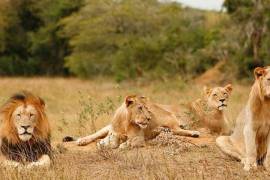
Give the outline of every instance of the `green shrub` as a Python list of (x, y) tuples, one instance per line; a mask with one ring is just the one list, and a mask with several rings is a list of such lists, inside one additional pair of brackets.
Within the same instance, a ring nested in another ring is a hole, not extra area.
[(189, 73), (193, 75), (198, 75), (216, 63), (217, 59), (204, 52), (211, 43), (219, 38), (219, 30), (209, 31), (205, 24), (206, 13), (188, 9), (183, 9), (179, 4), (173, 3), (160, 3), (153, 0), (149, 1), (139, 0), (113, 1), (109, 0), (89, 1), (85, 1), (85, 6), (77, 13), (66, 18), (61, 22), (64, 25), (63, 36), (70, 38), (70, 45), (72, 48), (72, 52), (66, 59), (66, 66), (76, 75), (83, 77), (93, 77), (97, 75), (113, 75), (118, 82), (124, 79), (135, 78), (149, 74), (156, 77), (182, 75)]

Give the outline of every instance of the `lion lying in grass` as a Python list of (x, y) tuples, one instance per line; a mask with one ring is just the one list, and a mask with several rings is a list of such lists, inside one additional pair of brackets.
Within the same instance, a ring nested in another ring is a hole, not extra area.
[[(120, 144), (120, 148), (131, 147), (135, 147), (144, 146), (146, 139), (150, 139), (154, 137), (159, 134), (159, 131), (155, 131), (160, 127), (166, 127), (170, 129), (175, 135), (197, 137), (201, 134), (197, 131), (184, 130), (180, 128), (179, 123), (175, 115), (161, 108), (155, 104), (151, 103), (147, 98), (139, 96), (128, 96), (123, 104), (117, 109), (112, 121), (111, 124), (105, 127), (99, 131), (89, 136), (84, 137), (80, 138), (76, 141), (78, 145), (85, 145), (90, 143), (99, 138), (106, 136), (107, 137), (99, 142), (98, 146), (101, 147), (117, 148)], [(70, 137), (66, 137), (62, 140), (67, 141), (74, 140)]]
[(23, 91), (12, 96), (2, 107), (0, 111), (2, 119), (1, 127), (0, 132), (0, 144), (1, 156), (2, 160), (1, 164), (5, 166), (19, 167), (21, 165), (25, 164), (25, 167), (29, 168), (36, 167), (46, 167), (50, 166), (50, 156), (51, 152), (50, 137), (50, 129), (48, 121), (44, 110), (45, 104), (43, 100), (27, 91)]
[(232, 86), (229, 84), (224, 87), (204, 88), (204, 94), (202, 99), (198, 99), (195, 101), (186, 105), (177, 106), (171, 105), (165, 105), (157, 104), (162, 108), (176, 115), (180, 122), (183, 127), (188, 127), (204, 129), (208, 132), (215, 134), (227, 134), (230, 132), (229, 129), (228, 121), (225, 115), (224, 110), (227, 106), (228, 100), (231, 94), (232, 90)]
[(256, 167), (258, 164), (262, 164), (268, 170), (270, 170), (270, 67), (263, 68), (259, 67), (254, 70), (255, 81), (252, 87), (247, 104), (243, 110), (239, 115), (236, 121), (236, 125), (233, 134), (230, 136), (221, 136), (216, 139), (216, 143), (220, 148), (223, 152), (241, 161), (244, 165), (244, 170), (249, 171), (252, 167)]

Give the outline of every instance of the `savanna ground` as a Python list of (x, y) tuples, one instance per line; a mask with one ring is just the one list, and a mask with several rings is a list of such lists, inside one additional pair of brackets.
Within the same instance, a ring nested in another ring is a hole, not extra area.
[[(146, 148), (119, 151), (121, 150), (107, 150), (101, 151), (97, 150), (94, 143), (84, 147), (76, 147), (72, 144), (64, 145), (60, 143), (62, 138), (66, 135), (72, 135), (77, 136), (89, 134), (102, 127), (110, 121), (113, 112), (122, 102), (126, 95), (137, 93), (150, 97), (153, 101), (165, 104), (176, 104), (190, 101), (200, 97), (203, 86), (184, 83), (180, 80), (162, 82), (158, 81), (151, 82), (137, 81), (118, 84), (112, 81), (103, 79), (89, 80), (68, 79), (58, 78), (51, 79), (47, 78), (1, 78), (0, 101), (1, 104), (13, 93), (22, 89), (29, 90), (45, 99), (47, 112), (52, 128), (52, 141), (55, 151), (54, 165), (48, 170), (23, 171), (0, 169), (0, 179), (117, 179), (264, 179), (270, 176), (270, 174), (261, 168), (258, 171), (244, 172), (240, 163), (227, 156), (220, 152), (210, 138), (209, 143), (200, 142), (200, 138), (193, 141), (187, 138), (179, 137), (173, 137), (167, 134), (149, 142)], [(227, 112), (227, 114), (232, 125), (234, 124), (234, 120), (246, 101), (251, 84), (243, 85), (237, 85), (237, 83), (233, 83), (234, 88)]]

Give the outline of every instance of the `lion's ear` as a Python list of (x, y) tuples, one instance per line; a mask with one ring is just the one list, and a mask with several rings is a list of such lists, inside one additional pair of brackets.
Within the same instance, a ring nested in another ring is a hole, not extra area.
[(233, 89), (231, 84), (229, 84), (224, 87), (227, 92), (230, 93), (231, 93)]
[(204, 89), (204, 94), (207, 95), (209, 95), (212, 91), (212, 89), (206, 86), (204, 86), (203, 91)]
[(38, 97), (40, 104), (44, 109), (45, 106), (45, 102), (42, 98)]
[(136, 95), (129, 95), (131, 96), (127, 96), (125, 100), (126, 107), (128, 107), (134, 103), (135, 101)]
[(256, 79), (257, 79), (263, 75), (265, 74), (265, 68), (261, 67), (258, 67), (254, 69), (254, 75)]

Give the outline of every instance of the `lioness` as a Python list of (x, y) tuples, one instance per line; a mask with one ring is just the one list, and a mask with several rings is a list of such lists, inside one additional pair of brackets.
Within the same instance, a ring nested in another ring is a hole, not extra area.
[(179, 106), (169, 105), (165, 105), (157, 104), (162, 108), (170, 112), (175, 114), (179, 120), (181, 125), (185, 127), (186, 126), (194, 128), (198, 128), (206, 130), (207, 132), (221, 134), (227, 134), (230, 132), (229, 129), (228, 121), (225, 115), (224, 110), (227, 106), (228, 100), (232, 92), (232, 88), (231, 83), (223, 87), (213, 87), (215, 88), (204, 87), (203, 99), (198, 99), (192, 103), (186, 104)]
[[(112, 121), (111, 124), (105, 127), (99, 131), (89, 136), (84, 137), (80, 138), (76, 141), (78, 145), (85, 145), (97, 139), (107, 135), (107, 137), (101, 141), (100, 140), (99, 146), (104, 146), (112, 148), (118, 148), (119, 144), (121, 148), (130, 146), (133, 147), (140, 146), (144, 146), (145, 139), (149, 139), (155, 137), (159, 132), (155, 130), (159, 127), (166, 127), (171, 129), (174, 134), (179, 135), (185, 136), (198, 137), (200, 133), (197, 131), (193, 131), (181, 129), (177, 120), (176, 116), (169, 112), (150, 102), (147, 98), (135, 95), (126, 97), (125, 102), (117, 109)], [(72, 140), (72, 138), (65, 137), (63, 141)], [(123, 143), (120, 145), (122, 141)]]
[(270, 168), (270, 135), (269, 137), (270, 128), (270, 67), (259, 67), (254, 70), (255, 81), (252, 87), (247, 104), (238, 117), (236, 121), (236, 125), (233, 134), (230, 136), (221, 136), (216, 139), (216, 143), (219, 148), (224, 152), (229, 155), (238, 159), (244, 164), (244, 170), (249, 171), (252, 167), (256, 167), (258, 163), (263, 163), (264, 167), (269, 170)]

